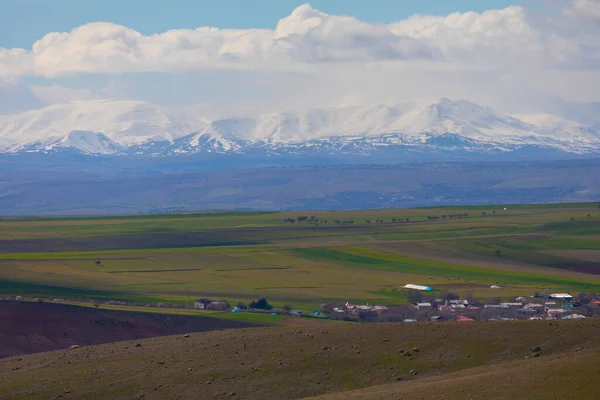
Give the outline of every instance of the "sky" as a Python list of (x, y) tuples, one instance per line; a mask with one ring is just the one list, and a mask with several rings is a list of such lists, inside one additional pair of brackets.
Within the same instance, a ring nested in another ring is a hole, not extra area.
[(489, 0), (369, 0), (314, 0), (309, 3), (293, 0), (162, 0), (113, 0), (93, 1), (59, 0), (2, 0), (0, 15), (0, 114), (11, 114), (58, 103), (106, 98), (149, 101), (166, 107), (192, 109), (209, 114), (250, 114), (300, 108), (395, 103), (443, 97), (464, 98), (511, 113), (547, 112), (559, 109), (561, 104), (599, 102), (600, 94), (600, 10), (600, 0), (531, 0), (511, 1)]

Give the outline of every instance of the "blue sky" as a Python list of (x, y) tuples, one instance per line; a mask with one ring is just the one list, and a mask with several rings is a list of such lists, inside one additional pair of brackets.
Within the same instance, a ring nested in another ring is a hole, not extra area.
[[(160, 33), (171, 29), (194, 28), (201, 26), (214, 26), (222, 28), (273, 28), (279, 19), (288, 15), (294, 9), (307, 1), (299, 0), (2, 0), (2, 11), (0, 15), (0, 47), (9, 48), (17, 47), (30, 48), (33, 43), (49, 32), (58, 32), (69, 31), (75, 27), (91, 22), (102, 21), (121, 24), (145, 34)], [(453, 12), (480, 11), (495, 8), (503, 8), (514, 4), (533, 3), (533, 0), (351, 0), (314, 0), (309, 3), (323, 12), (340, 15), (351, 15), (368, 22), (389, 22), (398, 21), (414, 14), (448, 15)]]

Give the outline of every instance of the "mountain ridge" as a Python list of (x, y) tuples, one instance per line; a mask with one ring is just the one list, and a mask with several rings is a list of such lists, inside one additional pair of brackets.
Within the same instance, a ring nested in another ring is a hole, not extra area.
[(0, 152), (7, 153), (37, 152), (42, 153), (54, 153), (68, 150), (90, 155), (109, 155), (165, 157), (203, 153), (224, 154), (252, 154), (261, 157), (309, 156), (315, 154), (341, 154), (361, 156), (396, 152), (400, 156), (406, 152), (426, 153), (447, 152), (460, 152), (466, 154), (508, 153), (528, 147), (578, 154), (596, 154), (600, 152), (600, 133), (591, 127), (548, 114), (516, 116), (505, 115), (466, 100), (441, 99), (426, 105), (403, 104), (395, 105), (376, 105), (314, 109), (263, 114), (256, 117), (228, 117), (211, 120), (139, 101), (94, 100), (65, 103), (0, 118)]

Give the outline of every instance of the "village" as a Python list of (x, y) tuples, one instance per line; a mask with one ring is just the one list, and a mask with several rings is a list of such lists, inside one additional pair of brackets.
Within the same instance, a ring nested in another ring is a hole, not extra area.
[(582, 319), (592, 317), (600, 317), (600, 295), (580, 293), (575, 297), (568, 293), (549, 293), (545, 294), (535, 293), (527, 297), (521, 296), (504, 300), (499, 298), (480, 301), (469, 295), (462, 298), (458, 294), (449, 292), (435, 295), (432, 287), (411, 284), (407, 284), (402, 287), (407, 293), (409, 304), (397, 305), (367, 304), (354, 304), (350, 302), (321, 304), (320, 310), (308, 314), (287, 306), (275, 311), (265, 298), (247, 305), (241, 303), (231, 308), (227, 302), (217, 300), (205, 299), (196, 300), (195, 309), (230, 310), (234, 312), (266, 312), (276, 315), (281, 315), (326, 318), (338, 320), (366, 322), (415, 322), (430, 321), (434, 322), (451, 321), (465, 322), (474, 321), (494, 321), (560, 319)]
[(582, 319), (592, 317), (600, 317), (600, 295), (580, 293), (575, 297), (568, 293), (553, 293), (543, 294), (535, 293), (529, 297), (519, 296), (509, 301), (498, 299), (483, 301), (478, 300), (469, 295), (462, 299), (456, 293), (446, 293), (438, 297), (423, 295), (421, 291), (430, 292), (431, 288), (414, 285), (406, 285), (409, 291), (408, 296), (412, 301), (407, 305), (358, 305), (347, 302), (339, 305), (329, 304), (322, 306), (322, 311), (327, 313), (332, 319), (353, 320), (364, 322), (407, 322), (430, 321), (436, 322), (447, 321), (467, 322), (472, 321), (494, 321), (560, 319)]
[[(200, 298), (185, 304), (141, 304), (118, 301), (92, 302), (96, 308), (103, 305), (122, 306), (135, 306), (148, 308), (191, 308), (201, 311), (244, 313), (257, 313), (292, 317), (315, 318), (360, 322), (432, 322), (455, 321), (460, 322), (483, 321), (546, 320), (569, 319), (580, 319), (600, 317), (600, 294), (592, 293), (579, 293), (575, 296), (568, 293), (534, 293), (530, 296), (521, 296), (509, 299), (496, 299), (479, 300), (468, 294), (464, 298), (453, 292), (435, 293), (431, 287), (408, 284), (402, 287), (407, 292), (408, 304), (355, 304), (351, 302), (321, 304), (318, 310), (307, 311), (294, 308), (288, 305), (278, 308), (271, 305), (265, 297), (248, 303), (238, 302), (234, 305), (225, 300), (206, 298)], [(1, 299), (7, 301), (23, 301), (68, 303), (69, 299), (55, 298), (44, 299), (16, 296)]]

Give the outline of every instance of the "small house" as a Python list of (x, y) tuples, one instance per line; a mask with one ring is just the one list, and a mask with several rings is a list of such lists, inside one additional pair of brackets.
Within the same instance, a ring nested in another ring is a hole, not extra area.
[(211, 299), (197, 299), (199, 300), (195, 300), (194, 305), (195, 309), (208, 309), (208, 305), (212, 303), (214, 301)]
[(379, 306), (373, 306), (370, 310), (379, 314), (386, 312), (388, 310), (387, 306), (381, 306), (377, 305)]
[(302, 315), (302, 311), (298, 310), (290, 310), (289, 313), (289, 315), (296, 316), (300, 316)]
[(226, 301), (207, 299), (199, 299), (194, 301), (194, 308), (202, 310), (213, 310), (222, 311), (228, 309), (229, 305)]
[(501, 306), (503, 306), (507, 308), (518, 308), (522, 307), (522, 303), (519, 303), (513, 302), (511, 303), (501, 303)]
[(563, 319), (583, 319), (587, 318), (586, 316), (579, 314), (569, 314), (571, 315), (564, 316)]
[(573, 296), (572, 296), (568, 293), (553, 293), (555, 294), (550, 294), (550, 298), (556, 300), (571, 301), (573, 300)]
[(525, 305), (524, 308), (529, 309), (540, 309), (544, 307), (542, 304), (538, 303), (529, 303)]
[(442, 316), (432, 316), (431, 318), (430, 316), (430, 321), (435, 322), (440, 322), (444, 321), (444, 317)]
[(457, 316), (456, 319), (457, 322), (468, 322), (475, 321), (471, 318), (470, 318), (463, 316)]
[(548, 309), (547, 312), (547, 316), (550, 318), (561, 318), (564, 316), (565, 312), (565, 310), (561, 309)]
[(417, 320), (415, 319), (404, 319), (404, 322), (408, 323), (417, 322)]
[(416, 306), (419, 309), (424, 309), (431, 308), (432, 306), (432, 304), (428, 302), (423, 302), (421, 303), (417, 303)]

